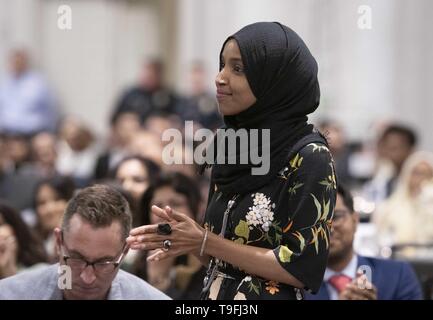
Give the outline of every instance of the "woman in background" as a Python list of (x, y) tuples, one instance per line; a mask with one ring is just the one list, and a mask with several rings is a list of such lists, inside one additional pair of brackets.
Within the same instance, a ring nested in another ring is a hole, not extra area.
[(44, 263), (48, 261), (42, 244), (36, 236), (32, 232), (22, 219), (17, 211), (6, 203), (0, 201), (0, 279), (11, 276), (22, 270), (40, 263)]
[(160, 170), (159, 166), (149, 159), (136, 155), (124, 158), (117, 166), (114, 171), (114, 176), (118, 183), (132, 196), (132, 205), (131, 209), (133, 214), (133, 222), (132, 220), (133, 227), (143, 224), (142, 217), (140, 213), (140, 202), (143, 195), (148, 189), (150, 184), (154, 182), (160, 174)]
[[(147, 262), (146, 260), (147, 256), (152, 253), (142, 252), (136, 262), (133, 273), (148, 281), (149, 283), (173, 298), (178, 299), (199, 299), (204, 273), (204, 269), (198, 259), (192, 255), (188, 255), (177, 257), (173, 257), (167, 260)], [(178, 172), (169, 172), (161, 175), (150, 187), (144, 194), (142, 203), (143, 207), (143, 220), (144, 224), (152, 224), (163, 222), (161, 218), (153, 214), (151, 210), (152, 205), (162, 206), (163, 207), (167, 205), (174, 209), (183, 212), (189, 217), (194, 220), (197, 218), (200, 201), (200, 194), (199, 189), (194, 180)]]
[(72, 197), (75, 190), (75, 186), (73, 181), (71, 178), (64, 176), (56, 176), (41, 181), (37, 186), (34, 193), (34, 208), (37, 218), (37, 222), (35, 228), (37, 234), (43, 242), (46, 251), (51, 262), (57, 261), (57, 256), (55, 250), (55, 241), (53, 231), (55, 227), (60, 227), (62, 219), (67, 203)]
[(404, 164), (394, 192), (389, 199), (379, 206), (373, 217), (373, 221), (377, 227), (379, 240), (379, 244), (395, 245), (414, 244), (433, 244), (433, 153), (422, 151), (418, 151), (411, 155)]

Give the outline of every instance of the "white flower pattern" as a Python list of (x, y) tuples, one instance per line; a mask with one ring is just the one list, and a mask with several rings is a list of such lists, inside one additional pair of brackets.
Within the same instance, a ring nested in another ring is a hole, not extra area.
[(263, 193), (255, 193), (251, 195), (254, 199), (253, 200), (253, 206), (249, 207), (249, 211), (246, 216), (246, 220), (250, 230), (253, 230), (254, 227), (260, 226), (264, 232), (268, 232), (271, 226), (274, 219), (274, 214), (273, 210), (275, 207), (275, 203), (272, 203), (270, 198), (266, 197)]

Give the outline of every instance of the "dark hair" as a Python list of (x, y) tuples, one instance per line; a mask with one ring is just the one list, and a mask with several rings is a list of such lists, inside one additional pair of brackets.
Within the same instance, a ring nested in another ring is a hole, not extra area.
[[(172, 187), (176, 192), (184, 195), (187, 199), (188, 206), (192, 213), (195, 220), (197, 219), (199, 205), (201, 198), (200, 191), (196, 182), (190, 178), (178, 172), (167, 172), (160, 175), (160, 176), (149, 188), (143, 195), (141, 203), (142, 212), (140, 225), (146, 224), (150, 224), (150, 211), (151, 213), (150, 205), (155, 192), (157, 189), (167, 186)], [(132, 270), (135, 275), (147, 281), (147, 271), (146, 252), (142, 252), (138, 256), (133, 265)], [(174, 265), (183, 265), (187, 264), (187, 255), (181, 255), (176, 258)]]
[(0, 214), (3, 218), (6, 224), (8, 224), (12, 228), (18, 243), (18, 255), (17, 259), (19, 263), (25, 266), (29, 266), (43, 262), (48, 262), (48, 258), (40, 239), (35, 236), (35, 235), (23, 220), (17, 211), (10, 205), (0, 200)]
[(164, 62), (160, 59), (156, 57), (152, 57), (152, 58), (146, 60), (144, 64), (145, 66), (154, 68), (158, 73), (162, 73), (164, 70)]
[(110, 126), (113, 127), (115, 126), (122, 115), (127, 114), (133, 114), (137, 116), (140, 122), (140, 114), (137, 112), (132, 110), (124, 111), (120, 111), (116, 110), (115, 113), (114, 111), (110, 117), (109, 123), (110, 121)]
[(55, 190), (59, 198), (63, 200), (68, 201), (72, 198), (75, 190), (75, 186), (74, 182), (71, 177), (65, 176), (57, 175), (52, 177), (44, 179), (39, 182), (35, 188), (33, 200), (33, 207), (36, 211), (37, 205), (37, 195), (39, 191), (42, 187), (46, 185)]
[(127, 201), (120, 192), (111, 187), (104, 185), (98, 184), (80, 190), (68, 203), (63, 219), (62, 228), (67, 231), (70, 221), (73, 215), (77, 214), (96, 228), (110, 226), (115, 221), (120, 221), (122, 228), (122, 238), (125, 239), (129, 234), (132, 219), (129, 205)]
[(393, 134), (399, 134), (405, 137), (410, 147), (412, 147), (416, 146), (417, 142), (417, 136), (414, 130), (406, 126), (398, 124), (392, 124), (385, 129), (379, 141), (383, 141), (388, 135)]
[(119, 162), (110, 175), (114, 179), (119, 169), (124, 163), (128, 161), (135, 160), (139, 161), (146, 170), (148, 175), (149, 180), (149, 184), (152, 184), (159, 176), (161, 171), (159, 166), (153, 161), (147, 158), (143, 157), (139, 155), (132, 155), (126, 157)]
[(148, 189), (144, 194), (142, 198), (141, 205), (142, 210), (143, 214), (142, 219), (143, 219), (142, 224), (150, 224), (150, 205), (155, 192), (158, 189), (167, 186), (172, 187), (176, 192), (181, 194), (185, 196), (187, 200), (188, 206), (191, 211), (193, 215), (194, 219), (196, 219), (198, 215), (198, 211), (201, 198), (200, 190), (196, 182), (187, 176), (181, 173), (177, 172), (168, 172), (160, 175), (160, 176)]
[(354, 211), (354, 205), (353, 198), (348, 188), (347, 190), (346, 187), (340, 183), (337, 186), (337, 191), (338, 195), (340, 195), (342, 199), (344, 204), (349, 210), (352, 214)]

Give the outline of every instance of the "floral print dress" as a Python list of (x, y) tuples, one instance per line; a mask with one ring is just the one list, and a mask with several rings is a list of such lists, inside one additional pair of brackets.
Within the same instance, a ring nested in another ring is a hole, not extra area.
[[(224, 212), (228, 214), (224, 237), (238, 243), (272, 249), (278, 262), (286, 270), (305, 285), (305, 289), (313, 293), (317, 292), (321, 284), (326, 266), (329, 247), (329, 239), (332, 217), (336, 199), (336, 180), (333, 160), (329, 150), (325, 144), (317, 143), (310, 143), (299, 150), (272, 181), (255, 192), (246, 195), (230, 197), (218, 191), (218, 186), (214, 186), (214, 191), (210, 196), (205, 218), (205, 225), (210, 231), (219, 234), (222, 228)], [(289, 285), (262, 278), (246, 273), (234, 266), (222, 261), (216, 261), (218, 274), (209, 284), (208, 299), (303, 299), (303, 292)], [(235, 200), (233, 207), (227, 210), (229, 200)]]

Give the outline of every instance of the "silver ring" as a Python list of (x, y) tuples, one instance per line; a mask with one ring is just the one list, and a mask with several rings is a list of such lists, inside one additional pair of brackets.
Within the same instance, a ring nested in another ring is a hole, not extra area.
[(171, 241), (167, 239), (168, 240), (164, 240), (163, 243), (163, 249), (164, 251), (168, 251), (172, 245), (172, 242)]

